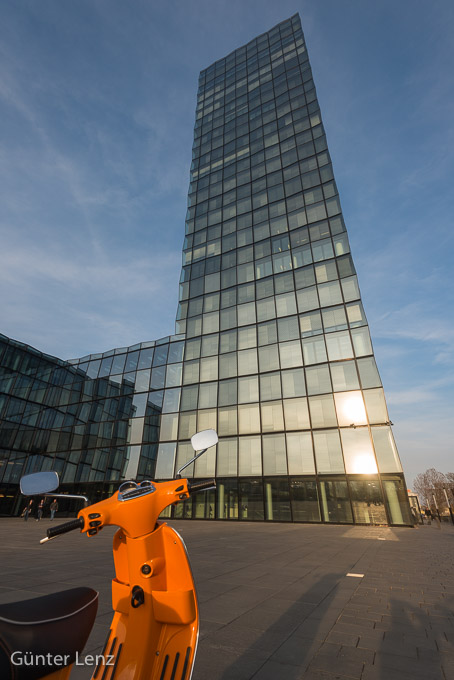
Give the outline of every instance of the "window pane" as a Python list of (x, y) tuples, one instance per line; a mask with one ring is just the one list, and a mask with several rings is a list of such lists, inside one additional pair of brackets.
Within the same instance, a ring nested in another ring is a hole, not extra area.
[(217, 405), (217, 390), (218, 384), (215, 382), (211, 383), (201, 384), (199, 390), (199, 397), (198, 408), (200, 409), (212, 407)]
[(406, 489), (403, 478), (399, 476), (396, 476), (391, 479), (383, 479), (383, 485), (385, 496), (385, 500), (390, 518), (392, 524), (413, 524), (409, 507), (407, 490)]
[(219, 379), (234, 377), (237, 375), (237, 356), (235, 352), (221, 355), (219, 357)]
[(340, 304), (343, 302), (341, 290), (340, 285), (338, 281), (333, 281), (317, 285), (320, 301), (320, 306), (322, 307)]
[(239, 442), (239, 475), (262, 475), (261, 444), (261, 439), (259, 435), (258, 437), (240, 437)]
[(177, 412), (179, 409), (181, 389), (171, 389), (165, 391), (162, 413)]
[(166, 376), (166, 387), (173, 387), (181, 385), (182, 377), (182, 363), (171, 364), (167, 365)]
[(220, 334), (220, 353), (226, 353), (236, 351), (237, 347), (237, 333), (236, 329), (231, 331), (227, 331)]
[(310, 429), (309, 413), (308, 409), (307, 398), (299, 398), (297, 399), (288, 399), (284, 400), (284, 413), (286, 429), (288, 430), (305, 429)]
[(300, 329), (302, 337), (308, 337), (319, 334), (323, 332), (323, 328), (322, 323), (320, 312), (316, 311), (317, 312), (311, 312), (300, 316)]
[(297, 369), (282, 371), (281, 375), (282, 379), (282, 385), (283, 397), (292, 397), (305, 396), (306, 391), (304, 375), (304, 371), (301, 367)]
[[(266, 519), (268, 520), (291, 521), (290, 503), (289, 496), (289, 491), (287, 479), (272, 479), (268, 480), (265, 480), (265, 499)], [(272, 474), (280, 474), (278, 473), (269, 473)]]
[[(263, 492), (263, 484), (262, 479), (257, 479), (255, 480), (247, 480), (239, 482), (240, 512), (240, 519), (250, 521), (259, 521), (264, 519)], [(255, 474), (260, 474), (260, 470), (259, 472)]]
[(238, 375), (245, 375), (258, 372), (257, 349), (249, 349), (249, 350), (238, 351)]
[(333, 427), (337, 426), (337, 421), (334, 406), (333, 395), (324, 395), (322, 396), (309, 398), (309, 404), (312, 426), (313, 428), (326, 427)]
[(202, 382), (214, 380), (217, 380), (218, 376), (218, 356), (212, 357), (204, 358), (200, 360), (200, 381)]
[(324, 522), (352, 523), (353, 519), (346, 481), (321, 481), (320, 485), (321, 497), (321, 503)]
[(391, 428), (388, 426), (383, 427), (372, 427), (371, 430), (377, 458), (378, 462), (378, 466), (381, 473), (396, 472), (402, 472), (402, 468), (400, 463)]
[(160, 439), (164, 441), (167, 440), (176, 440), (178, 431), (178, 422), (179, 418), (178, 414), (164, 414), (161, 416), (160, 427)]
[(284, 425), (282, 403), (280, 400), (275, 402), (266, 402), (261, 405), (262, 427), (262, 432), (271, 432), (284, 430)]
[(323, 323), (325, 332), (339, 331), (347, 328), (347, 319), (344, 307), (340, 306), (338, 307), (329, 308), (323, 310)]
[(299, 340), (279, 344), (279, 349), (281, 365), (282, 369), (300, 366), (303, 364), (302, 360), (301, 345)]
[(297, 313), (295, 293), (292, 292), (281, 295), (277, 295), (275, 299), (276, 301), (276, 309), (278, 317), (289, 316)]
[(238, 348), (239, 350), (252, 348), (257, 346), (257, 339), (256, 326), (250, 326), (246, 328), (242, 328), (238, 330)]
[(322, 337), (307, 338), (302, 340), (304, 363), (307, 365), (318, 363), (322, 363), (326, 361), (327, 357), (324, 338)]
[(370, 478), (367, 480), (351, 480), (349, 485), (351, 494), (354, 517), (356, 523), (371, 524), (388, 524), (381, 489), (378, 480)]
[(351, 333), (356, 357), (372, 354), (372, 348), (368, 326), (360, 328), (352, 329)]
[(346, 307), (348, 319), (351, 328), (367, 324), (364, 312), (361, 302), (358, 301), (350, 304)]
[(277, 329), (275, 321), (269, 321), (258, 326), (258, 344), (261, 346), (276, 343), (277, 341)]
[(255, 303), (253, 302), (244, 304), (237, 306), (238, 318), (238, 326), (243, 326), (248, 325), (256, 322)]
[(359, 299), (360, 297), (359, 289), (356, 275), (351, 277), (345, 278), (341, 280), (342, 289), (345, 301), (346, 302)]
[(181, 410), (183, 411), (195, 409), (197, 408), (198, 394), (198, 385), (189, 387), (185, 387), (182, 389), (181, 406)]
[[(184, 363), (183, 380), (184, 384), (199, 382), (199, 360), (193, 360), (195, 361), (186, 362)], [(153, 383), (153, 377), (152, 380)]]
[(224, 380), (219, 383), (219, 406), (224, 406), (233, 405), (237, 403), (237, 380), (236, 379), (232, 380)]
[(276, 345), (269, 345), (264, 347), (260, 347), (259, 349), (260, 371), (263, 372), (269, 370), (274, 370), (279, 369), (280, 365), (279, 363), (278, 346)]
[(231, 439), (220, 439), (217, 446), (217, 467), (216, 476), (237, 476), (238, 464), (237, 460), (238, 454), (238, 445), (236, 437)]
[(308, 481), (296, 479), (290, 480), (290, 491), (293, 520), (297, 522), (320, 522), (320, 512), (318, 500), (317, 486), (315, 481)]
[(382, 384), (380, 379), (374, 357), (359, 359), (357, 361), (361, 382), (363, 389), (378, 387)]
[(279, 341), (282, 342), (299, 338), (300, 334), (297, 315), (285, 318), (280, 318), (278, 321)]
[(263, 475), (287, 475), (286, 449), (285, 444), (285, 435), (266, 435), (262, 437), (263, 445)]
[(239, 434), (247, 434), (256, 432), (260, 432), (260, 413), (258, 404), (248, 406), (240, 405), (238, 408), (239, 430)]
[(316, 287), (303, 288), (297, 291), (297, 295), (298, 309), (299, 312), (305, 312), (313, 309), (317, 309), (320, 305)]
[(353, 349), (348, 331), (342, 331), (344, 332), (330, 333), (326, 335), (326, 342), (329, 360), (333, 361), (353, 358)]
[(155, 474), (155, 479), (171, 479), (174, 475), (174, 467), (176, 448), (176, 443), (165, 443), (163, 444), (159, 444)]
[(239, 378), (238, 383), (238, 403), (244, 403), (257, 402), (259, 399), (258, 376), (253, 376), (251, 377), (247, 377)]
[(279, 372), (274, 373), (261, 374), (260, 378), (260, 397), (261, 401), (265, 401), (274, 399), (278, 399), (282, 397), (281, 388), (281, 381)]
[(201, 355), (204, 357), (216, 355), (218, 354), (219, 340), (219, 334), (212, 335), (206, 336), (202, 338), (202, 348)]
[(287, 450), (289, 474), (315, 474), (315, 466), (313, 453), (312, 438), (310, 432), (302, 432), (300, 433), (287, 433), (286, 437), (287, 441)]
[(330, 376), (328, 365), (321, 365), (323, 366), (309, 367), (305, 370), (306, 375), (307, 391), (309, 395), (322, 394), (332, 391)]
[(349, 392), (337, 393), (334, 395), (339, 423), (340, 426), (363, 425), (367, 424), (367, 418), (361, 391), (358, 390)]
[[(209, 429), (217, 430), (217, 412), (215, 408), (211, 408), (197, 411), (197, 426), (196, 430), (197, 432)], [(210, 447), (210, 451), (214, 450), (214, 447)]]
[(365, 390), (363, 394), (369, 421), (370, 424), (378, 424), (387, 423), (389, 419), (385, 401), (384, 393), (382, 388), (377, 388), (379, 389)]
[(237, 434), (237, 407), (230, 407), (218, 408), (218, 436), (226, 436), (233, 435)]
[(332, 382), (334, 391), (354, 390), (359, 389), (359, 383), (355, 363), (354, 361), (347, 361), (343, 362), (337, 362), (330, 365)]
[(268, 298), (257, 301), (257, 322), (267, 321), (271, 319), (275, 318), (276, 314), (275, 307), (274, 298)]
[(344, 454), (346, 469), (348, 474), (375, 474), (378, 472), (371, 440), (368, 428), (350, 428), (346, 429), (341, 429), (341, 436)]
[(191, 412), (180, 413), (179, 431), (179, 439), (191, 439), (192, 435), (196, 433), (197, 429), (196, 424), (196, 411)]
[(317, 467), (318, 474), (331, 473), (344, 473), (344, 466), (341, 449), (339, 434), (337, 430), (328, 431), (314, 432), (314, 443)]

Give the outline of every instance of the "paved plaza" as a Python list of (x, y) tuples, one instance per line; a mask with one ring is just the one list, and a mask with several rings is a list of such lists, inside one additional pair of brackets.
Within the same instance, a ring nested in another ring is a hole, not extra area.
[[(201, 636), (192, 680), (342, 680), (454, 680), (454, 527), (450, 524), (422, 526), (415, 529), (313, 525), (187, 521), (170, 522), (182, 535), (187, 545), (198, 590), (201, 615)], [(113, 573), (111, 545), (114, 528), (106, 528), (93, 540), (74, 532), (40, 547), (39, 542), (50, 522), (47, 518), (39, 522), (0, 518), (1, 602), (19, 600), (86, 584), (100, 591), (100, 605), (96, 623), (85, 650), (87, 654), (100, 653), (111, 620), (110, 583)], [(80, 666), (71, 677), (80, 680), (90, 678), (90, 668)]]

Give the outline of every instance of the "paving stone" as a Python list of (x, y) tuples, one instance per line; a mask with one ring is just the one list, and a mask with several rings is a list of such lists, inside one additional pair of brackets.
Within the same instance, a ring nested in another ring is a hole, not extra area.
[(416, 676), (413, 672), (406, 672), (401, 669), (386, 668), (375, 664), (373, 666), (365, 665), (361, 679), (362, 680), (415, 680), (417, 677), (417, 680), (438, 680), (447, 680), (443, 675), (441, 669), (434, 670), (430, 670), (425, 674)]
[(286, 663), (306, 668), (310, 663), (320, 648), (321, 644), (320, 640), (312, 640), (307, 638), (303, 638), (292, 635), (278, 648), (272, 656), (271, 659), (280, 663)]
[(357, 648), (367, 649), (375, 651), (377, 648), (379, 649), (381, 645), (381, 641), (375, 637), (372, 637), (367, 635), (361, 635), (357, 644)]
[(364, 665), (362, 662), (338, 657), (334, 660), (330, 657), (319, 652), (314, 658), (309, 667), (310, 670), (315, 669), (330, 671), (335, 669), (338, 674), (360, 679), (363, 671)]
[(432, 673), (436, 675), (440, 670), (440, 664), (435, 664), (431, 661), (424, 662), (420, 659), (411, 659), (401, 655), (382, 652), (381, 650), (376, 653), (374, 664), (382, 667), (383, 668), (410, 673), (416, 678), (425, 678), (427, 673), (428, 674)]
[(349, 624), (355, 626), (359, 626), (363, 628), (369, 628), (374, 629), (375, 620), (361, 617), (356, 617), (345, 614), (342, 614), (339, 618), (339, 622), (345, 624)]
[(326, 671), (318, 669), (307, 670), (301, 677), (301, 680), (356, 680), (356, 676), (350, 676), (338, 673), (334, 668), (332, 671)]
[(346, 633), (341, 632), (336, 630), (335, 626), (330, 632), (327, 637), (327, 641), (336, 644), (346, 645), (356, 647), (359, 640), (359, 636), (354, 634)]

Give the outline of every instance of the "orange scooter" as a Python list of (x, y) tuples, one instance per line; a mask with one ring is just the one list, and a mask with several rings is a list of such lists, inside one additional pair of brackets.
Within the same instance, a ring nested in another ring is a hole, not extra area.
[[(157, 521), (160, 513), (168, 506), (187, 499), (192, 493), (214, 488), (215, 480), (193, 482), (181, 478), (181, 472), (218, 441), (215, 430), (206, 430), (193, 436), (191, 441), (197, 455), (178, 471), (176, 480), (159, 483), (148, 481), (123, 483), (111, 497), (81, 510), (76, 519), (48, 529), (43, 543), (76, 528), (94, 538), (104, 526), (114, 525), (119, 527), (112, 540), (116, 576), (112, 581), (112, 604), (114, 615), (102, 653), (97, 657), (93, 680), (190, 680), (198, 642), (199, 618), (196, 591), (184, 542), (179, 534), (164, 522)], [(90, 588), (77, 588), (16, 603), (0, 605), (0, 679), (5, 680), (67, 680), (88, 638), (96, 616), (98, 593)], [(26, 495), (59, 495), (52, 492), (58, 484), (58, 473), (47, 472), (30, 475), (21, 479), (21, 491)]]

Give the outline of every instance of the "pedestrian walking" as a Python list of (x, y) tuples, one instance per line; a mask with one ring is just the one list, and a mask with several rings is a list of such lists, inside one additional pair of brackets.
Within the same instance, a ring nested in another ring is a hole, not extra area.
[(40, 521), (41, 520), (43, 516), (44, 506), (44, 499), (41, 499), (41, 500), (38, 506), (38, 509), (36, 521)]
[(430, 525), (432, 520), (432, 514), (430, 508), (426, 508), (425, 513), (426, 517), (428, 521), (429, 526)]
[(23, 514), (24, 518), (24, 521), (27, 521), (30, 514), (32, 513), (33, 509), (33, 500), (30, 500), (28, 504), (26, 505), (25, 510)]
[(50, 519), (51, 521), (54, 519), (55, 515), (58, 510), (58, 503), (56, 499), (54, 498), (50, 506)]

